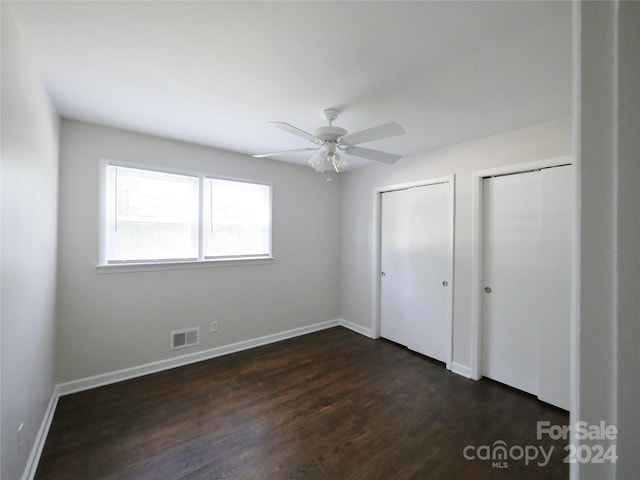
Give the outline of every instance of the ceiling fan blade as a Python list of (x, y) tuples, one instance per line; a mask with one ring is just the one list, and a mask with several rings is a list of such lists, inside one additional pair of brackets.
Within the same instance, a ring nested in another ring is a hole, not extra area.
[(343, 136), (339, 140), (341, 145), (355, 145), (398, 135), (406, 133), (404, 129), (400, 125), (395, 122), (390, 122), (388, 123)]
[(281, 151), (269, 153), (252, 155), (252, 157), (257, 158), (264, 158), (276, 156), (283, 154), (286, 154), (299, 152), (306, 151), (316, 150), (319, 148), (315, 148), (311, 147), (309, 148), (302, 148), (290, 150)]
[(283, 130), (300, 137), (317, 144), (320, 145), (323, 143), (320, 139), (309, 133), (296, 127), (284, 122), (276, 122), (273, 121), (265, 123), (273, 125)]
[(394, 154), (371, 149), (364, 148), (355, 146), (349, 146), (343, 151), (347, 154), (380, 162), (390, 164), (394, 163), (399, 160), (403, 156)]

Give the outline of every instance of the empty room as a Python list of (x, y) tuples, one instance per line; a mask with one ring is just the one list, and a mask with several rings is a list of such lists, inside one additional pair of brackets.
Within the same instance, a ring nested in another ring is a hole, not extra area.
[(640, 466), (639, 366), (640, 200), (640, 30), (640, 2), (520, 1), (2, 1), (1, 109), (0, 476), (3, 480), (92, 479), (399, 479), (636, 479)]

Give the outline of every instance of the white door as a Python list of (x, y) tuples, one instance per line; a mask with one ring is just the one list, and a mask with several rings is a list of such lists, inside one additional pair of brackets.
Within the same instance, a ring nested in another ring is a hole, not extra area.
[(410, 226), (407, 189), (381, 193), (381, 273), (380, 308), (380, 333), (382, 337), (404, 345), (410, 335), (408, 328), (407, 311), (407, 296), (408, 292), (406, 286), (410, 259), (407, 254), (409, 247), (408, 231)]
[(538, 396), (543, 400), (566, 409), (569, 408), (569, 376), (571, 272), (571, 216), (572, 196), (571, 165), (484, 179), (483, 255), (483, 274), (482, 370), (485, 376)]
[(451, 336), (451, 320), (452, 224), (452, 192), (449, 182), (430, 185), (383, 193), (381, 211), (381, 291), (380, 320), (381, 336), (402, 344), (415, 351), (444, 362), (450, 362)]
[(483, 342), (482, 359), (483, 375), (527, 392), (538, 395), (538, 305), (541, 300), (538, 296), (540, 245), (540, 189), (539, 172), (532, 172), (484, 179), (484, 263)]
[(542, 190), (542, 207), (541, 242), (543, 247), (541, 294), (545, 301), (540, 304), (541, 337), (540, 352), (540, 372), (538, 397), (542, 400), (568, 410), (570, 405), (570, 326), (572, 285), (571, 278), (572, 238), (573, 170), (571, 166), (565, 166), (541, 170)]

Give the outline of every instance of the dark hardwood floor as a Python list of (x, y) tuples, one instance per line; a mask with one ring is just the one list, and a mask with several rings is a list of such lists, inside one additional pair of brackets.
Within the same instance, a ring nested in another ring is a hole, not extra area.
[[(91, 480), (114, 479), (327, 479), (331, 480), (362, 479), (469, 479), (568, 479), (569, 473), (563, 443), (536, 439), (536, 422), (543, 419), (555, 424), (568, 424), (568, 414), (522, 393), (488, 380), (471, 381), (447, 371), (444, 366), (385, 340), (372, 340), (340, 327), (104, 387), (60, 398), (35, 479), (72, 479)], [(470, 444), (467, 454), (485, 454), (502, 440), (513, 453), (497, 469), (490, 460), (467, 460), (462, 452)], [(541, 455), (527, 466), (518, 454), (527, 447), (554, 451), (547, 466), (538, 466)]]

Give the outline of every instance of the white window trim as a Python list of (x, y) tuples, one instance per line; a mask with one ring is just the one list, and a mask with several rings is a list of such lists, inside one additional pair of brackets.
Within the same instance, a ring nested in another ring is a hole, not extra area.
[(107, 274), (137, 272), (162, 271), (205, 268), (271, 264), (276, 258), (272, 256), (260, 257), (227, 258), (211, 260), (175, 261), (166, 261), (153, 263), (149, 262), (145, 263), (130, 263), (114, 264), (96, 265), (96, 271), (101, 274)]
[[(275, 258), (272, 254), (273, 231), (272, 216), (273, 201), (272, 196), (273, 183), (249, 179), (214, 175), (197, 172), (102, 159), (99, 163), (99, 230), (99, 259), (95, 269), (99, 273), (118, 273), (206, 268), (251, 265), (262, 265), (272, 263)], [(106, 234), (107, 226), (106, 209), (107, 193), (107, 166), (131, 168), (164, 173), (197, 177), (199, 181), (199, 200), (198, 251), (199, 259), (166, 259), (154, 261), (145, 260), (108, 263)], [(203, 184), (207, 178), (265, 185), (269, 187), (269, 219), (270, 231), (268, 249), (268, 253), (261, 255), (233, 256), (215, 258), (209, 257), (203, 257), (203, 210), (202, 206)]]

